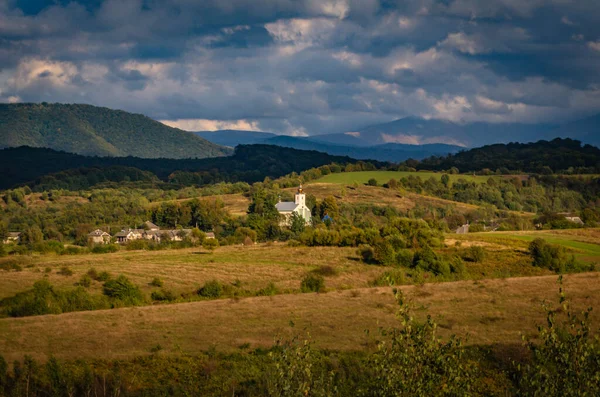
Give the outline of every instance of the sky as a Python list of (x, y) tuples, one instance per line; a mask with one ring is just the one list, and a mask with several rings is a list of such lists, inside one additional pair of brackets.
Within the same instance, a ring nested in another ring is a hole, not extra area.
[(86, 103), (139, 113), (187, 130), (241, 129), (267, 131), (298, 136), (355, 131), (370, 125), (412, 116), (468, 123), (473, 121), (540, 123), (560, 123), (600, 113), (600, 3), (596, 0), (204, 0), (94, 0), (88, 1), (0, 0), (0, 102), (41, 102)]

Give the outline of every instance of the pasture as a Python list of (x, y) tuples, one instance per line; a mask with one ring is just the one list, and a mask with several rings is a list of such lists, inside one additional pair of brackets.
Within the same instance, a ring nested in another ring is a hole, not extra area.
[[(214, 349), (225, 352), (234, 352), (242, 346), (253, 348), (271, 346), (276, 337), (309, 331), (317, 347), (339, 350), (361, 350), (374, 345), (374, 338), (364, 334), (367, 329), (375, 335), (378, 327), (399, 326), (395, 316), (396, 306), (391, 291), (389, 287), (346, 290), (319, 294), (295, 294), (138, 307), (22, 318), (0, 318), (0, 350), (7, 360), (20, 359), (26, 354), (45, 360), (51, 355), (67, 359), (122, 359), (151, 354), (152, 348), (160, 343), (163, 355), (195, 354)], [(454, 334), (465, 337), (468, 344), (485, 345), (519, 345), (523, 336), (536, 336), (536, 325), (543, 324), (545, 319), (541, 305), (543, 301), (558, 307), (557, 276), (547, 276), (476, 281), (465, 281), (402, 287), (411, 302), (415, 314), (419, 319), (430, 313), (438, 323), (441, 335), (445, 337)], [(566, 275), (564, 286), (576, 310), (600, 306), (600, 273)], [(592, 315), (594, 329), (598, 328), (598, 314), (596, 310)]]
[[(90, 358), (121, 359), (150, 354), (154, 346), (159, 345), (164, 355), (194, 354), (213, 349), (231, 353), (243, 346), (253, 348), (271, 346), (276, 337), (309, 330), (318, 347), (347, 351), (362, 350), (373, 346), (374, 341), (364, 330), (376, 331), (378, 327), (397, 325), (396, 310), (390, 287), (378, 287), (376, 281), (389, 272), (403, 270), (361, 262), (355, 248), (333, 247), (293, 247), (281, 242), (250, 246), (224, 246), (211, 253), (201, 248), (158, 251), (121, 251), (110, 254), (15, 256), (0, 259), (0, 268), (17, 261), (21, 270), (0, 270), (0, 298), (9, 297), (32, 287), (35, 280), (46, 279), (57, 288), (71, 289), (89, 269), (125, 275), (141, 289), (146, 299), (146, 306), (17, 318), (0, 318), (0, 353), (9, 360), (20, 359), (26, 354), (44, 360), (51, 355), (67, 359)], [(528, 242), (537, 236), (562, 245), (584, 262), (600, 264), (599, 228), (562, 231), (474, 233), (465, 235), (448, 235), (444, 246), (437, 253), (460, 255), (472, 245), (484, 246), (486, 257), (480, 262), (465, 261), (466, 273), (460, 276), (440, 277), (429, 275), (419, 280), (408, 277), (398, 284), (411, 300), (415, 315), (421, 319), (429, 313), (435, 318), (444, 337), (454, 334), (467, 338), (468, 345), (508, 345), (520, 343), (521, 335), (534, 336), (537, 325), (545, 321), (541, 305), (543, 301), (557, 302), (557, 275), (548, 270), (532, 266), (527, 250)], [(565, 287), (576, 308), (600, 307), (600, 272), (565, 275)], [(214, 300), (199, 300), (194, 292), (208, 280), (217, 280), (235, 293)], [(149, 295), (160, 288), (150, 285), (156, 276), (163, 280), (165, 288), (185, 295), (175, 303), (150, 303)], [(325, 293), (300, 293), (300, 282), (310, 272), (325, 275)], [(267, 287), (272, 282), (277, 290), (273, 296), (256, 296), (258, 291)], [(88, 291), (92, 294), (102, 294), (102, 283), (94, 281)], [(596, 330), (599, 318), (596, 310), (591, 316)], [(74, 274), (62, 275), (62, 267), (68, 267)]]
[[(385, 184), (391, 179), (397, 180), (411, 176), (420, 178), (426, 180), (432, 177), (439, 180), (444, 173), (438, 172), (433, 172), (421, 171), (417, 172), (399, 171), (359, 171), (355, 172), (332, 173), (321, 178), (313, 182), (320, 183), (347, 184), (359, 183), (357, 184), (365, 184), (371, 179), (377, 180), (378, 184)], [(464, 179), (468, 181), (473, 181), (479, 183), (485, 183), (491, 176), (481, 176), (461, 174), (449, 174), (451, 184), (460, 179)]]

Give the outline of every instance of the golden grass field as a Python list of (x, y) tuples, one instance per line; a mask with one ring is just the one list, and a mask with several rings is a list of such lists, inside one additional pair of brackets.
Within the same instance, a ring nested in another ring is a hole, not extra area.
[[(196, 353), (214, 348), (220, 351), (232, 351), (247, 343), (252, 348), (272, 345), (276, 337), (307, 330), (319, 347), (344, 350), (357, 350), (372, 346), (374, 339), (363, 332), (369, 329), (374, 336), (378, 327), (398, 325), (395, 316), (396, 307), (390, 287), (336, 291), (323, 294), (293, 294), (270, 297), (245, 298), (128, 308), (23, 318), (0, 318), (0, 352), (9, 360), (20, 358), (25, 354), (42, 359), (52, 355), (62, 358), (126, 358), (146, 354), (159, 343), (162, 348), (161, 354)], [(431, 284), (401, 287), (411, 300), (416, 316), (421, 317), (428, 313), (436, 319), (442, 336), (453, 334), (467, 338), (467, 344), (519, 344), (523, 335), (536, 336), (536, 325), (545, 322), (541, 304), (545, 300), (557, 306), (557, 276), (547, 276)], [(600, 307), (600, 273), (566, 275), (564, 284), (575, 308)], [(593, 326), (598, 327), (598, 313), (592, 312)], [(296, 326), (292, 329), (289, 324), (291, 320)]]

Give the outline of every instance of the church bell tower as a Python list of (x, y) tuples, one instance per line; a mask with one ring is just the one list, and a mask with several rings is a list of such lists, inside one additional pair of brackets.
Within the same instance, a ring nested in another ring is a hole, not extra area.
[(303, 191), (302, 185), (300, 185), (296, 194), (295, 195), (295, 204), (304, 207), (306, 206), (305, 199), (305, 195)]

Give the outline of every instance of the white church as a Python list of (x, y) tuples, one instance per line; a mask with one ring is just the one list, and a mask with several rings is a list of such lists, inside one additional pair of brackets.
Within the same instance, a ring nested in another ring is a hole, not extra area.
[(299, 215), (304, 219), (307, 224), (311, 221), (311, 213), (310, 209), (306, 205), (306, 196), (303, 191), (302, 185), (300, 185), (296, 194), (294, 202), (278, 202), (275, 206), (279, 213), (284, 217), (281, 222), (281, 226), (290, 225), (291, 221), (291, 217), (293, 213), (297, 213)]

